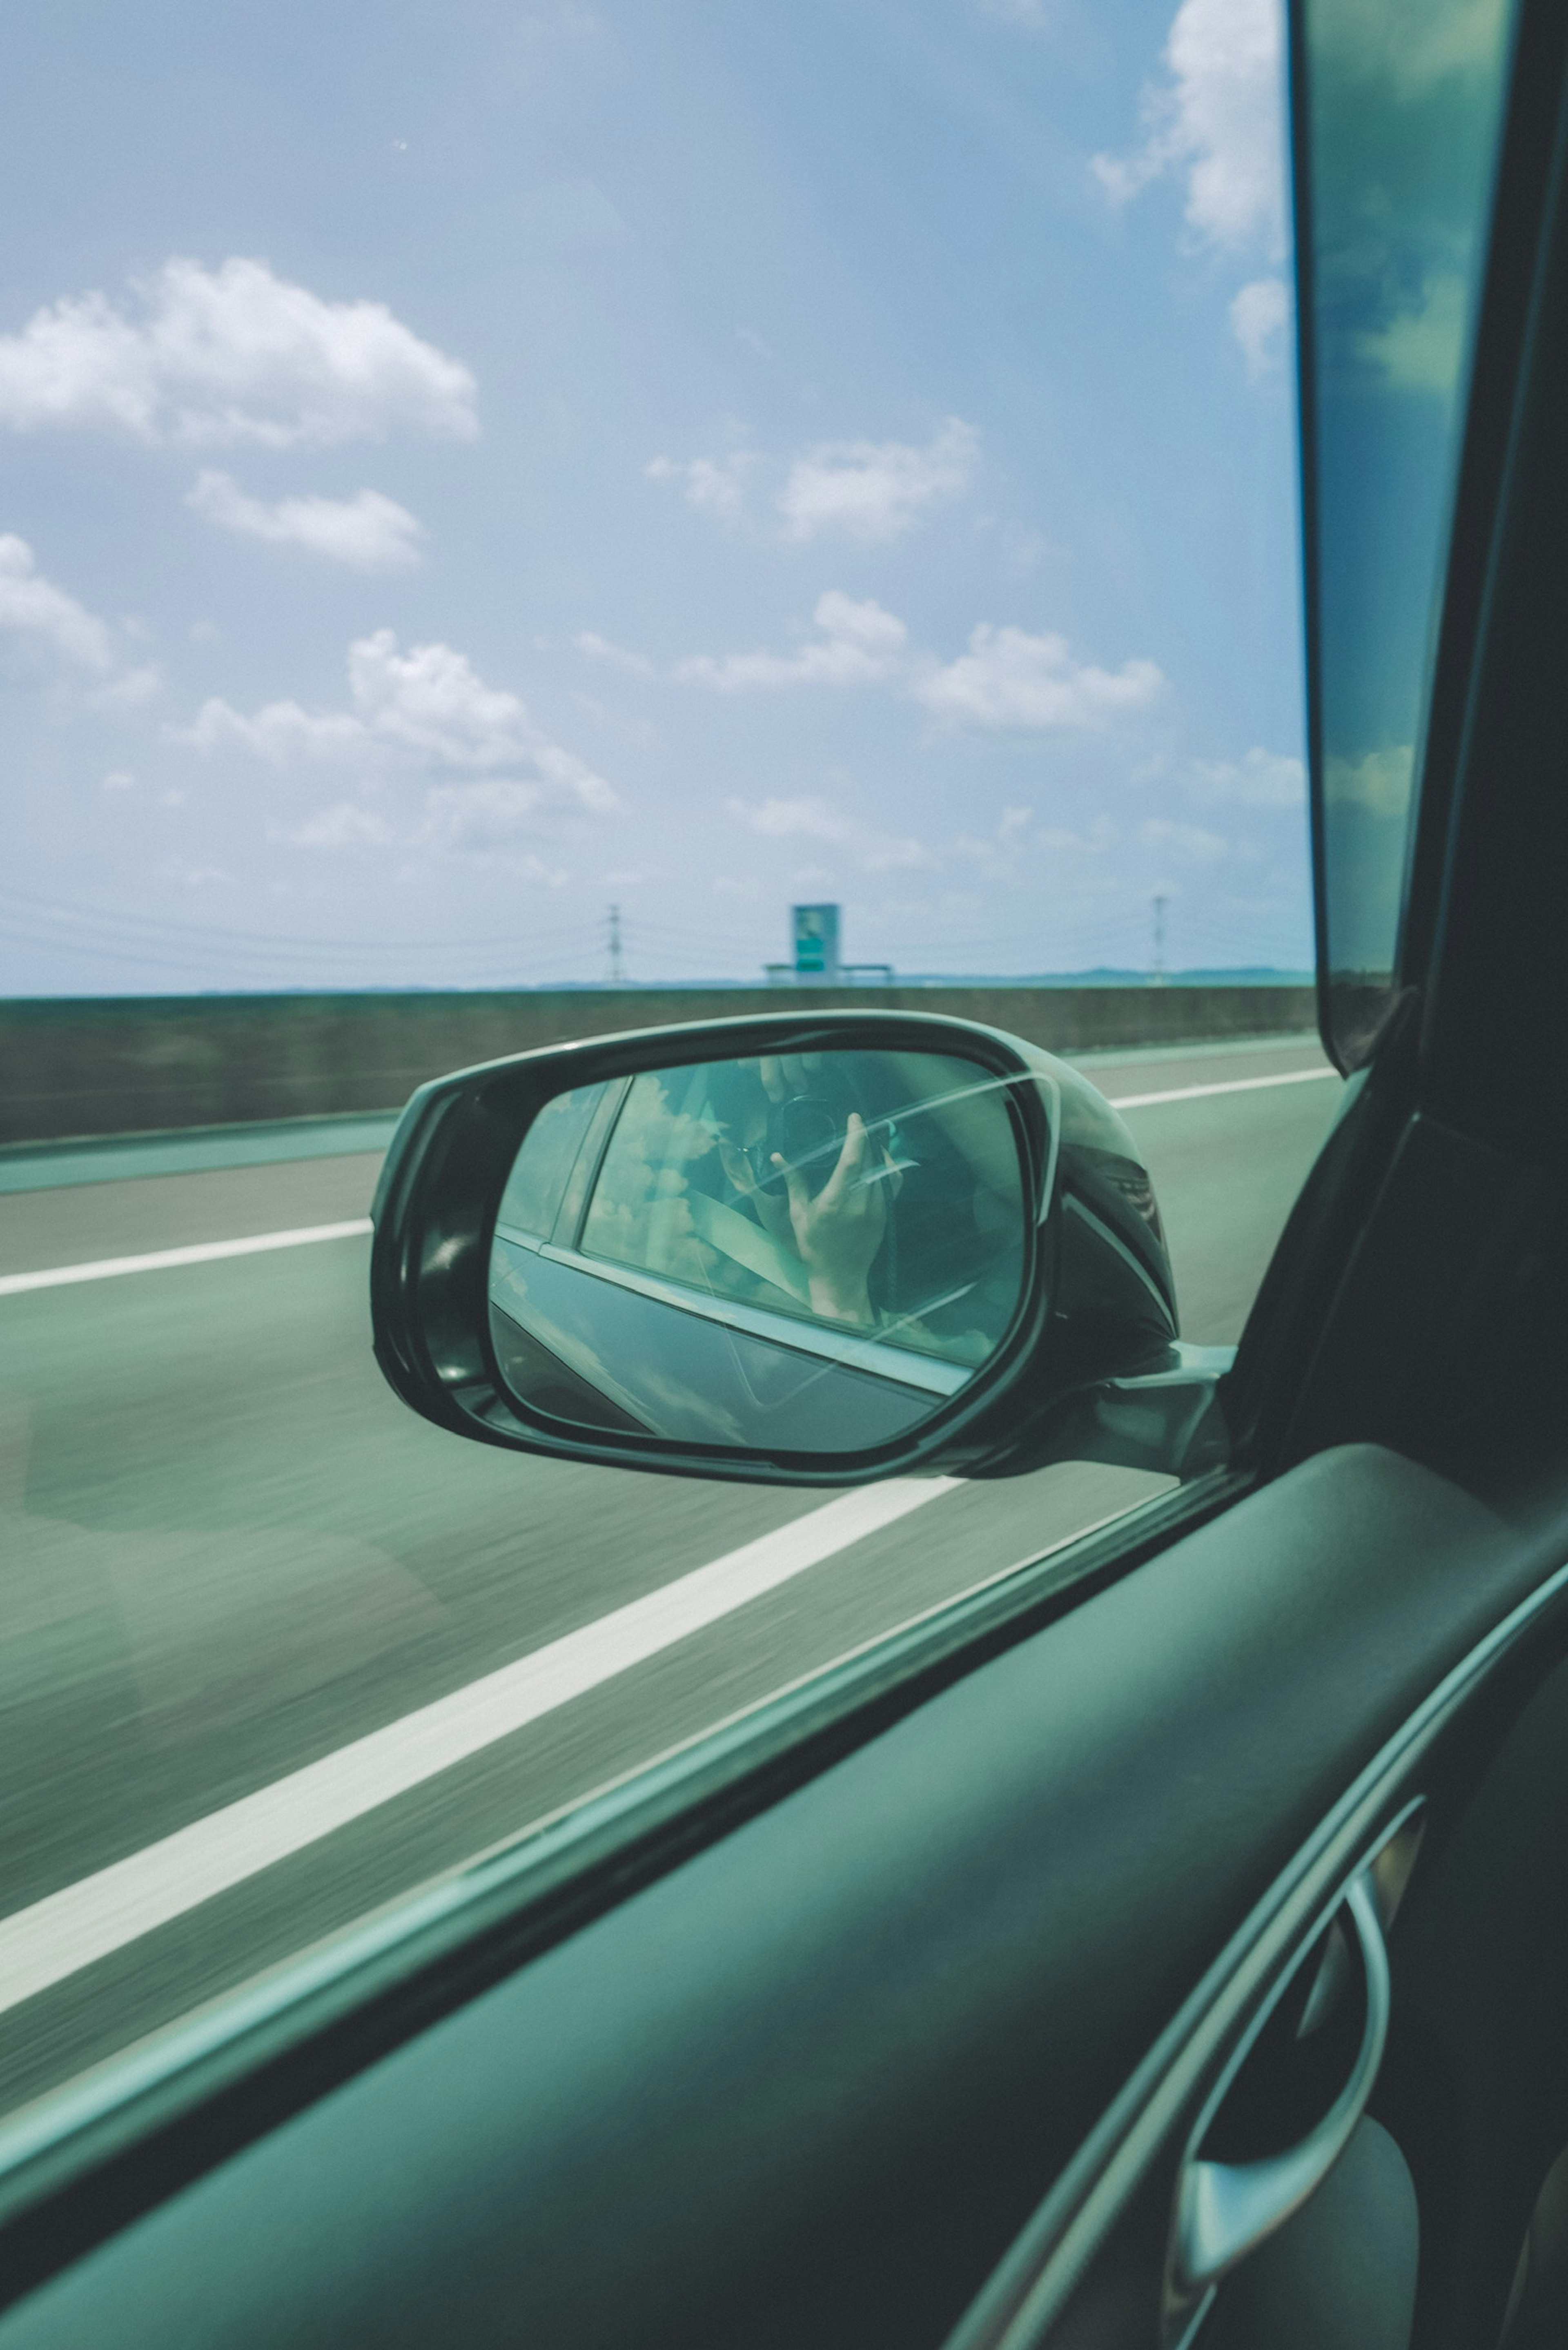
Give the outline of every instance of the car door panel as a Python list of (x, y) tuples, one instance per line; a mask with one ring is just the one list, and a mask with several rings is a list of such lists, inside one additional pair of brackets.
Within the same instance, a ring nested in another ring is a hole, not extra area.
[(1199, 2337), (1208, 2350), (1330, 2350), (1330, 2345), (1355, 2344), (1357, 2350), (1407, 2350), (1417, 2295), (1420, 2242), (1419, 2209), (1409, 2167), (1397, 2142), (1375, 2119), (1365, 2118), (1345, 2156), (1310, 2203), (1222, 2286)]
[[(1568, 2004), (1562, 1996), (1568, 1940), (1568, 1666), (1554, 1662), (1511, 1725), (1487, 1771), (1459, 1806), (1451, 1838), (1414, 1886), (1395, 1941), (1396, 2012), (1376, 2108), (1408, 2154), (1422, 2212), (1423, 2256), (1419, 2312), (1422, 2350), (1453, 2350), (1496, 2340), (1533, 2204), (1568, 2140)], [(1559, 2282), (1552, 2340), (1568, 2332), (1568, 2303)]]
[[(36, 2350), (110, 2331), (119, 2344), (500, 2341), (938, 2344), (1022, 2234), (1027, 2260), (1054, 2272), (1054, 2321), (1094, 2280), (1071, 2250), (1072, 2220), (1108, 2189), (1133, 2210), (1241, 2029), (1409, 1779), (1458, 1696), (1431, 1697), (1542, 1579), (1542, 1549), (1440, 1479), (1388, 1453), (1362, 1446), (1316, 1458), (1090, 1598), (226, 2163), (12, 2311), (0, 2328), (4, 2350)], [(1480, 1662), (1517, 1672), (1518, 1630)], [(1146, 2261), (1128, 2271), (1143, 2299), (1159, 2287)], [(1147, 2107), (1169, 2108), (1152, 2141)]]

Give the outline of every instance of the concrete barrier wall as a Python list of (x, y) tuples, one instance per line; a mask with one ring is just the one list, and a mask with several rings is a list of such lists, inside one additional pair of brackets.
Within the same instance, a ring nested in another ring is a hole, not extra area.
[(0, 1002), (0, 1141), (12, 1143), (398, 1108), (425, 1079), (462, 1066), (571, 1038), (685, 1021), (850, 1004), (945, 1014), (1002, 1027), (1055, 1051), (1243, 1037), (1311, 1028), (1314, 1016), (1312, 989), (1299, 986), (1175, 986), (1155, 987), (669, 990), (218, 996), (36, 1000)]

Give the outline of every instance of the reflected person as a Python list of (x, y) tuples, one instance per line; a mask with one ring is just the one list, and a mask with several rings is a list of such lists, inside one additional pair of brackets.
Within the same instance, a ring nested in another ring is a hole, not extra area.
[(838, 1075), (826, 1071), (820, 1055), (770, 1056), (714, 1070), (711, 1084), (714, 1111), (723, 1122), (719, 1155), (730, 1187), (779, 1247), (799, 1259), (814, 1315), (853, 1327), (869, 1330), (883, 1318), (872, 1294), (872, 1274), (888, 1236), (891, 1201), (901, 1180), (884, 1141), (871, 1131)]

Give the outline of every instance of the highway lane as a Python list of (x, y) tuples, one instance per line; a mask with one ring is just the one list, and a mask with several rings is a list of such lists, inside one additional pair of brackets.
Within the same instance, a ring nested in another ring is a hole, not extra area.
[[(369, 1359), (364, 1297), (365, 1243), (353, 1240), (0, 1298), (0, 1505), (7, 1512), (0, 1674), (0, 1761), (7, 1791), (4, 1913), (28, 1912), (44, 1898), (658, 1591), (698, 1565), (806, 1518), (823, 1497), (598, 1471), (489, 1452), (430, 1429), (395, 1403)], [(966, 1487), (872, 1534), (211, 1900), (0, 2014), (0, 2103), (14, 2104), (348, 1919), (883, 1631), (1156, 1489), (1155, 1481), (1071, 1463), (1028, 1479)], [(1188, 1335), (1210, 1342), (1235, 1336), (1288, 1206), (1332, 1116), (1339, 1087), (1330, 1079), (1168, 1100), (1127, 1113), (1148, 1159), (1171, 1237)], [(0, 1274), (361, 1215), (378, 1161), (362, 1153), (49, 1186), (0, 1198)], [(1288, 1075), (1315, 1066), (1315, 1047), (1298, 1044), (1107, 1059), (1091, 1071), (1112, 1098)]]

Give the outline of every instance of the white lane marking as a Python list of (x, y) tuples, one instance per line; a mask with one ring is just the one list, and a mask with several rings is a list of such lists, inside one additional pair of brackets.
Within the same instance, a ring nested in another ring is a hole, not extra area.
[(1206, 1084), (1110, 1099), (1110, 1106), (1119, 1110), (1302, 1083), (1338, 1076), (1340, 1072), (1329, 1066), (1238, 1080)]
[(8, 2010), (435, 1776), (955, 1488), (959, 1479), (893, 1480), (846, 1495), (655, 1590), (0, 1921), (0, 2011)]
[[(144, 1272), (199, 1263), (370, 1233), (372, 1227), (369, 1218), (292, 1230), (0, 1276), (0, 1296)], [(1110, 1099), (1112, 1108), (1126, 1109), (1307, 1082), (1338, 1076), (1331, 1066), (1195, 1086)]]
[(369, 1218), (254, 1235), (238, 1239), (181, 1246), (170, 1249), (0, 1276), (0, 1295), (4, 1295), (155, 1270), (205, 1263), (370, 1233), (372, 1226)]

